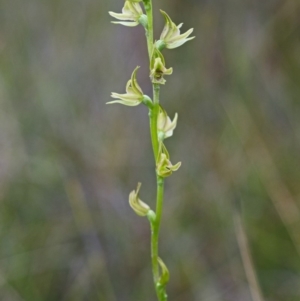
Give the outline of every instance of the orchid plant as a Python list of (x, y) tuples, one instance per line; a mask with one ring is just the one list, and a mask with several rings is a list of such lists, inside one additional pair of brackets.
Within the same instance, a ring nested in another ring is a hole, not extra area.
[(139, 196), (141, 183), (138, 183), (137, 189), (132, 191), (129, 196), (129, 204), (137, 215), (147, 217), (150, 223), (151, 229), (151, 251), (153, 278), (158, 301), (167, 301), (166, 286), (169, 280), (169, 271), (165, 264), (158, 254), (159, 233), (161, 224), (162, 211), (164, 195), (164, 180), (180, 168), (181, 161), (174, 165), (171, 163), (169, 153), (163, 141), (172, 136), (177, 124), (178, 114), (176, 113), (172, 121), (165, 109), (160, 103), (159, 97), (160, 91), (160, 87), (166, 83), (164, 76), (172, 74), (174, 68), (167, 68), (165, 59), (162, 53), (163, 48), (174, 49), (195, 38), (190, 36), (194, 29), (190, 29), (181, 35), (180, 31), (182, 24), (176, 25), (165, 11), (160, 11), (165, 20), (165, 24), (159, 40), (154, 41), (153, 34), (153, 15), (152, 0), (126, 0), (121, 13), (108, 12), (111, 16), (119, 20), (113, 23), (131, 27), (140, 25), (144, 27), (146, 34), (150, 68), (149, 73), (153, 88), (153, 99), (144, 94), (137, 80), (137, 73), (139, 66), (135, 68), (126, 86), (126, 94), (112, 93), (111, 97), (115, 99), (107, 104), (119, 103), (128, 106), (136, 106), (143, 103), (149, 110), (150, 128), (152, 144), (156, 168), (157, 189), (156, 196), (156, 209), (152, 211), (149, 206), (141, 200)]

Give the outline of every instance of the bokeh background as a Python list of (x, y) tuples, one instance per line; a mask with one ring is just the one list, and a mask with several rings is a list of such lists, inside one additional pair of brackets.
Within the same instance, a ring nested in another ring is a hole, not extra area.
[[(143, 182), (141, 198), (153, 207), (155, 195), (154, 167), (146, 108), (142, 106), (131, 108), (119, 105), (106, 106), (111, 91), (122, 93), (133, 69), (140, 64), (138, 80), (146, 94), (151, 95), (148, 73), (147, 51), (142, 27), (128, 28), (111, 24), (107, 11), (121, 12), (123, 0), (1, 0), (0, 6), (0, 301), (151, 301), (155, 300), (150, 265), (149, 228), (147, 220), (136, 216), (128, 205), (128, 193), (135, 188), (138, 181)], [(179, 114), (179, 122), (173, 137), (166, 142), (174, 162), (182, 161), (182, 168), (167, 180), (165, 205), (161, 235), (160, 253), (170, 270), (172, 278), (167, 290), (171, 301), (300, 301), (300, 57), (300, 2), (296, 0), (163, 0), (154, 0), (156, 33), (157, 39), (164, 24), (158, 8), (166, 10), (176, 23), (184, 22), (183, 30), (194, 27), (197, 38), (178, 49), (164, 52), (168, 67), (174, 67), (174, 75), (167, 77), (167, 85), (162, 89), (161, 100), (170, 115)]]

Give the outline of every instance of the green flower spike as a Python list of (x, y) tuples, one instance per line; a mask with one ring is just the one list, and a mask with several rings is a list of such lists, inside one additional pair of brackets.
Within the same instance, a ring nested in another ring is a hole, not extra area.
[(144, 95), (142, 90), (139, 85), (137, 81), (136, 76), (137, 70), (141, 67), (137, 66), (131, 75), (131, 79), (127, 82), (126, 89), (126, 94), (120, 94), (113, 92), (112, 91), (111, 97), (113, 98), (117, 98), (118, 100), (107, 102), (107, 104), (119, 103), (124, 105), (131, 106), (136, 106), (143, 102), (148, 106), (152, 106), (152, 102), (150, 98), (146, 95)]
[(172, 122), (169, 116), (168, 116), (166, 111), (164, 110), (162, 106), (160, 106), (159, 111), (157, 123), (158, 137), (160, 141), (161, 141), (173, 135), (173, 132), (177, 125), (178, 116), (177, 112), (175, 115), (173, 120)]
[(165, 60), (161, 52), (156, 48), (154, 48), (150, 64), (150, 68), (151, 72), (150, 73), (150, 77), (152, 81), (152, 83), (161, 84), (165, 84), (166, 80), (162, 77), (165, 75), (171, 75), (173, 72), (173, 68), (166, 69), (165, 64)]
[(178, 47), (182, 45), (188, 41), (193, 39), (196, 37), (189, 37), (189, 35), (193, 32), (193, 28), (188, 30), (188, 31), (183, 34), (180, 34), (180, 28), (182, 27), (183, 23), (182, 23), (177, 26), (176, 25), (171, 19), (167, 13), (161, 10), (160, 10), (163, 15), (165, 19), (165, 26), (161, 34), (160, 39), (160, 40), (156, 42), (156, 47), (161, 50), (164, 48), (173, 49)]
[(181, 164), (181, 162), (176, 163), (178, 164), (172, 165), (169, 154), (166, 148), (162, 142), (160, 142), (157, 164), (156, 165), (156, 169), (157, 175), (164, 178), (170, 176), (173, 172), (178, 170), (180, 168)]
[(141, 183), (138, 183), (136, 191), (133, 190), (130, 194), (129, 197), (129, 203), (131, 207), (135, 212), (137, 215), (142, 216), (146, 216), (151, 210), (149, 206), (145, 203), (140, 200), (138, 195), (141, 187)]
[(139, 3), (137, 3), (141, 1), (125, 1), (125, 3), (121, 13), (119, 13), (109, 12), (110, 15), (115, 18), (122, 21), (112, 22), (112, 23), (116, 24), (120, 24), (125, 26), (132, 27), (142, 24), (144, 26), (146, 26), (147, 22), (147, 16), (143, 14), (142, 8), (141, 7)]

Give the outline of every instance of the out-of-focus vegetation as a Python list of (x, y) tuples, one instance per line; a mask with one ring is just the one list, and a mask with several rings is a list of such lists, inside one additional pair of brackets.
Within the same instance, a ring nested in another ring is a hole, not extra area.
[[(0, 4), (0, 129), (1, 144), (0, 171), (0, 300), (7, 301), (112, 301), (155, 300), (151, 282), (148, 223), (134, 214), (128, 204), (128, 195), (139, 179), (144, 183), (141, 197), (148, 203), (154, 202), (155, 183), (146, 109), (140, 106), (133, 110), (122, 106), (105, 106), (111, 91), (122, 92), (133, 68), (140, 64), (139, 81), (145, 93), (149, 94), (147, 51), (142, 27), (130, 29), (110, 24), (109, 10), (120, 11), (123, 0), (2, 0)], [(170, 301), (248, 301), (259, 294), (263, 300), (286, 301), (300, 300), (300, 67), (300, 2), (296, 0), (184, 0), (154, 0), (157, 38), (163, 26), (163, 20), (158, 11), (159, 7), (168, 11), (175, 23), (184, 22), (183, 30), (194, 26), (197, 39), (178, 49), (164, 52), (169, 66), (174, 66), (174, 75), (168, 78), (167, 87), (162, 89), (161, 101), (167, 104), (170, 115), (179, 112), (179, 122), (174, 140), (166, 141), (175, 161), (183, 161), (181, 169), (168, 180), (161, 238), (161, 254), (170, 269), (172, 277), (169, 288)]]

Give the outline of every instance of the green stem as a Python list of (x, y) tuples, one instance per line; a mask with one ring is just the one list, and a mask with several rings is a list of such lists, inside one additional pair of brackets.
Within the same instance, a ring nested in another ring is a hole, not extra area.
[(156, 162), (157, 161), (159, 146), (158, 138), (157, 121), (159, 110), (159, 99), (160, 85), (156, 84), (153, 84), (153, 96), (154, 94), (153, 101), (153, 106), (149, 112), (150, 122), (150, 127), (152, 144), (155, 161)]
[[(157, 123), (159, 96), (159, 87), (158, 87), (155, 92), (154, 84), (153, 86), (154, 102), (154, 107), (149, 110), (150, 126), (152, 144), (155, 161), (156, 163), (158, 152), (158, 148), (159, 148), (158, 144), (157, 129)], [(147, 44), (149, 59), (150, 62), (153, 48), (153, 19), (152, 0), (143, 0), (145, 10), (147, 15), (148, 21), (148, 25), (146, 31)]]
[[(160, 275), (158, 259), (158, 253), (159, 235), (160, 229), (164, 195), (164, 178), (157, 176), (157, 185), (156, 208), (156, 218), (154, 222), (151, 222), (151, 252), (152, 264), (153, 278), (156, 291), (157, 297), (159, 301), (166, 301), (167, 299), (166, 294), (157, 287)], [(149, 110), (150, 126), (151, 138), (154, 156), (156, 165), (158, 157), (159, 146), (157, 126), (157, 122), (159, 110), (159, 101), (160, 85), (157, 84), (153, 84), (153, 107)], [(154, 45), (153, 36), (153, 21), (152, 0), (143, 0), (144, 5), (148, 20), (148, 27), (146, 31), (147, 43), (149, 59), (151, 62), (151, 58)]]
[(144, 6), (148, 20), (148, 27), (146, 31), (147, 44), (148, 50), (149, 59), (151, 60), (151, 58), (153, 47), (153, 15), (152, 4), (152, 0), (143, 0)]
[(151, 250), (152, 264), (153, 278), (155, 287), (157, 294), (159, 300), (161, 300), (161, 294), (156, 286), (158, 282), (160, 274), (159, 275), (158, 253), (159, 235), (161, 220), (163, 204), (164, 194), (164, 179), (160, 177), (157, 177), (157, 189), (156, 210), (156, 217), (155, 221), (151, 224)]
[[(159, 236), (163, 203), (164, 185), (164, 179), (157, 176), (157, 186), (156, 209), (156, 217), (155, 221), (151, 225), (151, 252), (152, 264), (153, 278), (158, 300), (163, 301), (161, 294), (156, 286), (158, 282), (159, 278), (158, 250)], [(152, 142), (153, 152), (154, 150), (155, 163), (158, 157), (159, 146), (157, 132), (157, 121), (159, 106), (159, 98), (160, 86), (156, 84), (153, 84), (153, 96), (154, 94), (153, 101), (154, 105), (150, 112), (150, 126)]]
[(154, 156), (155, 161), (156, 163), (158, 152), (158, 145), (157, 128), (157, 110), (155, 110), (155, 107), (149, 111), (150, 124), (150, 128), (152, 144)]

